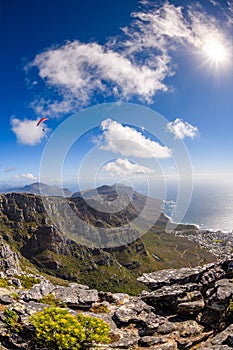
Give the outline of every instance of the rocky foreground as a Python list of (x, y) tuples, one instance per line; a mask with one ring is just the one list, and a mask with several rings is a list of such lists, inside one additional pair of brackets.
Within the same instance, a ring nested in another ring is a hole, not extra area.
[[(232, 305), (233, 289), (233, 260), (210, 264), (200, 267), (158, 271), (140, 276), (139, 281), (147, 285), (151, 291), (142, 292), (140, 296), (131, 296), (121, 293), (102, 292), (77, 283), (68, 283), (62, 286), (53, 284), (46, 278), (40, 275), (26, 275), (21, 269), (17, 254), (11, 251), (8, 245), (2, 242), (0, 246), (0, 256), (1, 280), (8, 284), (0, 289), (0, 349), (29, 349), (31, 327), (29, 320), (29, 316), (49, 306), (42, 300), (49, 295), (65, 304), (67, 309), (73, 314), (81, 312), (102, 319), (111, 326), (111, 344), (97, 346), (101, 349), (137, 349), (164, 350), (187, 349), (232, 349), (233, 345)], [(7, 326), (5, 313), (6, 309), (13, 310), (18, 316), (20, 321), (24, 328), (24, 332), (18, 333), (11, 332)], [(27, 279), (34, 282), (32, 286), (26, 289), (24, 283)], [(35, 349), (42, 349), (40, 346)]]

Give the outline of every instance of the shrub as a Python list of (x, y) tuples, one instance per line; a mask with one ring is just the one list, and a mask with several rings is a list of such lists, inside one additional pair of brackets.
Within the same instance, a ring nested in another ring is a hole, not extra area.
[(62, 350), (67, 349), (77, 350), (78, 349), (86, 349), (94, 343), (105, 342), (105, 343), (109, 342), (109, 327), (104, 321), (97, 319), (81, 315), (81, 314), (77, 317), (70, 314), (67, 310), (56, 307), (49, 308), (45, 308), (43, 312), (39, 312), (32, 316), (31, 317), (31, 321), (35, 329), (35, 340), (37, 344), (42, 344), (50, 349)]
[(0, 287), (3, 288), (8, 288), (10, 284), (7, 278), (5, 278), (1, 277), (0, 280)]
[(230, 316), (233, 314), (233, 300), (230, 300), (228, 306), (227, 304), (226, 313), (229, 317)]
[(84, 328), (86, 337), (85, 342), (88, 347), (88, 344), (93, 345), (93, 343), (109, 343), (110, 339), (110, 334), (109, 336), (110, 330), (109, 325), (102, 320), (100, 319), (88, 316), (85, 316), (81, 314), (80, 313), (77, 317), (78, 320), (82, 326)]
[(18, 293), (13, 292), (11, 295), (11, 296), (15, 301), (19, 301), (20, 299), (19, 295), (18, 294)]
[(49, 294), (43, 297), (38, 301), (41, 303), (48, 304), (52, 306), (62, 307), (66, 307), (66, 304), (59, 299), (55, 297), (52, 293)]
[(95, 313), (109, 313), (109, 310), (106, 305), (95, 305), (91, 307), (89, 311)]
[(19, 316), (17, 314), (14, 310), (11, 310), (6, 308), (4, 311), (5, 321), (6, 326), (9, 331), (13, 333), (19, 333), (22, 329), (22, 325), (19, 320)]
[(21, 284), (23, 288), (28, 289), (32, 288), (35, 284), (37, 284), (41, 282), (41, 280), (32, 276), (19, 275), (15, 275), (14, 277), (20, 280)]

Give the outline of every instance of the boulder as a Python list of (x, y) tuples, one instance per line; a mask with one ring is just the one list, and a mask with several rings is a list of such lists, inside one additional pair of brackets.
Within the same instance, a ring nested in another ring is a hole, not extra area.
[(42, 279), (41, 282), (35, 285), (29, 290), (23, 290), (18, 293), (20, 298), (21, 298), (25, 301), (29, 301), (31, 300), (38, 301), (45, 296), (46, 296), (51, 293), (54, 289), (55, 288), (53, 284), (49, 281), (45, 279)]
[(10, 295), (6, 294), (2, 295), (0, 295), (0, 303), (6, 305), (10, 304), (14, 302), (14, 300)]
[(208, 264), (204, 266), (199, 266), (192, 268), (171, 269), (167, 269), (154, 272), (150, 273), (145, 273), (137, 280), (147, 285), (151, 290), (155, 290), (160, 288), (164, 286), (176, 284), (181, 285), (192, 283), (199, 283), (204, 273), (208, 271), (215, 266), (212, 264)]
[(138, 298), (132, 298), (132, 299), (123, 305), (118, 308), (117, 309), (114, 313), (114, 321), (118, 324), (116, 325), (122, 326), (133, 323), (142, 323), (146, 324), (146, 320), (148, 319), (149, 314), (152, 318), (154, 316), (154, 320), (157, 324), (157, 319), (156, 315), (152, 314), (151, 315), (151, 311), (154, 309), (150, 306), (149, 306), (144, 302)]
[(199, 286), (196, 284), (187, 283), (189, 284), (183, 285), (174, 284), (170, 286), (164, 286), (159, 289), (155, 290), (151, 292), (143, 292), (141, 295), (141, 299), (148, 304), (151, 305), (164, 315), (167, 315), (172, 314), (177, 311), (178, 300), (180, 300), (185, 297), (185, 296), (188, 292), (198, 290)]
[(75, 283), (71, 283), (68, 287), (58, 286), (53, 290), (52, 294), (54, 294), (56, 298), (64, 302), (68, 307), (73, 308), (90, 308), (92, 304), (98, 301), (98, 291), (96, 290), (91, 290), (86, 288), (86, 286), (80, 285)]
[(233, 345), (233, 336), (232, 338), (233, 330), (233, 324), (230, 325), (230, 326), (220, 333), (218, 334), (213, 338), (205, 342), (199, 349), (200, 350), (207, 350), (228, 349), (232, 349)]

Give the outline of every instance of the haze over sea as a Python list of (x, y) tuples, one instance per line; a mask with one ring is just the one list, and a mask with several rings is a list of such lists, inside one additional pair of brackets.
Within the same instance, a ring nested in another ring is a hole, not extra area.
[[(182, 221), (184, 223), (192, 223), (197, 225), (201, 228), (209, 229), (214, 231), (219, 230), (231, 232), (233, 231), (233, 183), (223, 180), (222, 183), (218, 183), (205, 181), (203, 182), (200, 181), (194, 182), (193, 187), (192, 195), (189, 207)], [(167, 193), (167, 200), (171, 200), (174, 204), (176, 197), (176, 189), (171, 186)], [(168, 206), (166, 213), (170, 215), (172, 206)]]

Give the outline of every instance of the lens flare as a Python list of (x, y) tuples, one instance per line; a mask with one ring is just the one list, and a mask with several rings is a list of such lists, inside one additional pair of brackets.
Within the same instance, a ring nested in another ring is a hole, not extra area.
[(204, 51), (208, 58), (208, 60), (216, 64), (221, 64), (227, 61), (228, 55), (228, 51), (227, 49), (222, 42), (215, 38), (213, 38), (207, 42), (203, 48)]

